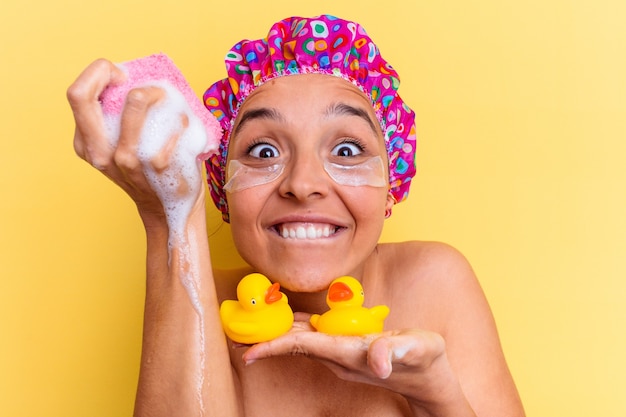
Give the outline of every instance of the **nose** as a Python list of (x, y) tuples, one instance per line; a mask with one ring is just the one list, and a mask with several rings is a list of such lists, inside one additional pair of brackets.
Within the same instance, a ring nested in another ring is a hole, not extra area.
[(284, 197), (293, 198), (303, 201), (312, 198), (320, 198), (326, 196), (330, 189), (330, 178), (324, 169), (323, 161), (320, 158), (309, 153), (305, 153), (294, 158), (288, 163), (285, 169), (279, 189), (280, 194)]

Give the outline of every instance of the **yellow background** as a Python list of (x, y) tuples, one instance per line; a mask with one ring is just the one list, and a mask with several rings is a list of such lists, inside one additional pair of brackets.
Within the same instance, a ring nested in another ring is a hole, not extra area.
[[(73, 120), (64, 96), (67, 87), (87, 63), (101, 56), (118, 62), (161, 51), (171, 55), (199, 95), (213, 81), (224, 76), (222, 58), (230, 45), (244, 37), (263, 37), (272, 22), (289, 15), (331, 13), (361, 22), (402, 76), (401, 94), (417, 113), (419, 137), (418, 174), (408, 201), (396, 207), (384, 233), (383, 240), (427, 239), (448, 241), (466, 254), (474, 266), (496, 315), (504, 347), (529, 416), (616, 417), (626, 416), (626, 263), (623, 256), (626, 245), (626, 7), (624, 0), (337, 1), (240, 1), (120, 0), (89, 2), (82, 0), (32, 1), (4, 0), (0, 6), (0, 384), (0, 414), (4, 416), (119, 416), (131, 414), (139, 358), (143, 302), (144, 244), (142, 229), (133, 205), (119, 189), (72, 154)], [(208, 216), (215, 261), (220, 266), (235, 263), (227, 229), (212, 206)]]

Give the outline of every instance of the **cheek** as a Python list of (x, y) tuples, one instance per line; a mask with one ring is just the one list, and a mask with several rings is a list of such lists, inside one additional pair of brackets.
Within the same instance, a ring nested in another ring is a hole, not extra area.
[(254, 219), (258, 210), (255, 208), (256, 199), (246, 198), (245, 194), (249, 194), (249, 191), (248, 191), (231, 194), (227, 194), (230, 222), (231, 233), (235, 241), (237, 241), (239, 236), (242, 235), (249, 234), (249, 229), (255, 224)]
[(226, 195), (231, 219), (247, 219), (247, 221), (257, 216), (261, 208), (267, 199), (270, 192), (266, 186), (258, 186), (231, 193), (227, 193)]
[(373, 187), (343, 187), (343, 200), (355, 219), (371, 221), (384, 220), (387, 193), (386, 189)]
[(231, 234), (236, 247), (240, 252), (248, 246), (257, 244), (256, 238), (260, 231), (256, 230), (260, 227), (259, 217), (267, 200), (269, 191), (264, 190), (264, 187), (255, 187), (246, 190), (234, 193), (228, 193), (227, 198), (229, 210)]
[(349, 194), (344, 194), (344, 202), (351, 215), (354, 220), (357, 234), (365, 245), (375, 245), (381, 236), (385, 220), (386, 201), (387, 191), (369, 187), (349, 187), (352, 189)]

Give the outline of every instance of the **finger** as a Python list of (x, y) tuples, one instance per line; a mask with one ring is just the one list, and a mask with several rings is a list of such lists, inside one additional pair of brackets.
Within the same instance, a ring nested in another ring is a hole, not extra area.
[(143, 180), (144, 176), (141, 167), (141, 162), (137, 154), (138, 144), (150, 109), (164, 97), (165, 93), (161, 88), (155, 87), (133, 88), (127, 95), (120, 126), (120, 135), (117, 148), (114, 154), (114, 160), (116, 165), (121, 168), (132, 183)]
[(336, 363), (346, 368), (357, 367), (364, 363), (369, 343), (366, 339), (359, 337), (339, 337), (313, 331), (292, 331), (271, 341), (258, 344), (249, 349), (242, 357), (247, 364), (260, 359), (288, 355), (300, 355)]
[(316, 332), (316, 329), (312, 326), (310, 322), (305, 320), (303, 321), (298, 320), (294, 320), (292, 331), (299, 331)]
[(123, 83), (126, 78), (125, 73), (113, 63), (105, 59), (99, 59), (88, 65), (72, 84), (68, 88), (66, 93), (68, 101), (75, 115), (81, 117), (84, 113), (83, 108), (87, 105), (99, 106), (99, 98), (103, 90), (110, 84), (116, 85)]
[(104, 139), (102, 111), (98, 99), (104, 89), (110, 84), (118, 84), (123, 82), (126, 76), (119, 68), (109, 61), (103, 59), (99, 59), (90, 64), (69, 87), (66, 93), (68, 101), (72, 109), (76, 125), (74, 144), (76, 153), (83, 159), (88, 159), (90, 153), (94, 147), (108, 145)]
[[(166, 142), (164, 146), (159, 150), (155, 156), (150, 162), (151, 168), (158, 173), (162, 172), (170, 166), (170, 159), (175, 150), (182, 135), (182, 132), (174, 132)], [(189, 117), (185, 114), (181, 114), (181, 123), (182, 129), (186, 129), (189, 124)]]
[(304, 322), (309, 322), (311, 315), (310, 313), (300, 312), (294, 312), (294, 319), (295, 321)]
[(309, 356), (306, 339), (309, 337), (309, 333), (304, 338), (296, 335), (302, 332), (295, 331), (292, 330), (287, 334), (267, 342), (256, 344), (244, 353), (243, 358), (244, 362), (249, 364), (257, 360), (286, 355), (300, 355)]
[[(370, 346), (367, 357), (367, 364), (376, 377), (383, 379), (387, 379), (391, 374), (393, 369), (394, 351), (392, 344), (392, 339), (385, 337), (381, 337), (381, 338), (374, 340)], [(402, 356), (401, 352), (399, 356)]]
[(388, 378), (395, 369), (408, 368), (417, 369), (421, 370), (426, 368), (437, 358), (444, 352), (445, 348), (443, 340), (440, 335), (431, 332), (419, 331), (411, 331), (407, 332), (401, 332), (383, 336), (373, 340), (369, 347), (367, 361), (370, 370), (378, 377), (382, 379)]

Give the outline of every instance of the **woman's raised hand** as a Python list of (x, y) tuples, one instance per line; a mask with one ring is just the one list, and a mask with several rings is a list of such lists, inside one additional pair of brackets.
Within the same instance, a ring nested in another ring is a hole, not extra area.
[(135, 88), (128, 93), (120, 120), (119, 137), (112, 141), (105, 126), (105, 119), (99, 97), (108, 85), (119, 85), (127, 79), (125, 73), (110, 61), (101, 59), (90, 64), (67, 90), (67, 97), (74, 115), (76, 126), (74, 141), (74, 146), (76, 153), (122, 188), (135, 201), (142, 216), (152, 214), (162, 217), (165, 211), (163, 199), (190, 199), (195, 202), (203, 200), (203, 187), (199, 184), (189, 184), (186, 178), (158, 178), (170, 175), (167, 169), (172, 163), (172, 158), (178, 141), (188, 124), (188, 115), (181, 114), (180, 127), (170, 135), (157, 152), (149, 156), (149, 161), (138, 152), (141, 135), (151, 109), (165, 99), (165, 91), (158, 87), (149, 87)]

